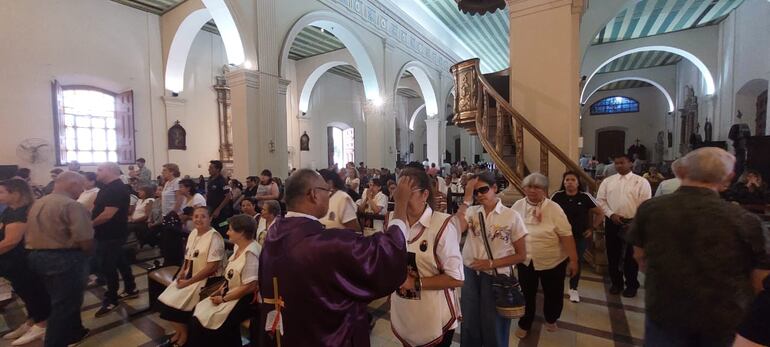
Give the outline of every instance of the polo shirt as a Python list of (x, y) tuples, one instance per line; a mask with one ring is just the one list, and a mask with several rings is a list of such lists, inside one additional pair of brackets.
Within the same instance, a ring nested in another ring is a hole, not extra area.
[[(210, 178), (207, 183), (206, 204), (209, 208), (210, 212), (217, 208), (225, 200), (226, 196), (230, 189), (227, 184), (226, 180), (222, 175), (218, 175), (218, 176), (214, 178)], [(221, 211), (222, 212), (229, 211), (228, 206), (224, 206)], [(224, 215), (220, 212), (220, 216)]]
[[(527, 235), (528, 232), (520, 215), (514, 210), (503, 205), (500, 199), (492, 211), (484, 216), (487, 238), (489, 242), (493, 257), (497, 259), (506, 257), (515, 254), (514, 242)], [(480, 205), (473, 205), (466, 210), (465, 218), (468, 225), (468, 232), (462, 252), (464, 265), (468, 268), (475, 259), (489, 259), (484, 243), (479, 220), (479, 213), (484, 214), (484, 207)], [(497, 268), (498, 273), (510, 274), (510, 267)], [(492, 274), (491, 270), (485, 272)]]
[(116, 240), (125, 238), (127, 235), (127, 224), (130, 201), (130, 195), (127, 187), (119, 178), (109, 183), (100, 189), (94, 202), (94, 206), (92, 212), (92, 219), (96, 218), (108, 207), (114, 207), (118, 209), (116, 213), (106, 222), (100, 225), (94, 227), (94, 238), (97, 240)]
[(573, 196), (568, 195), (565, 191), (558, 191), (551, 196), (551, 200), (559, 205), (567, 217), (572, 229), (573, 234), (576, 238), (581, 239), (583, 238), (583, 234), (588, 228), (590, 224), (589, 219), (591, 209), (597, 207), (597, 205), (593, 198), (588, 194), (584, 192), (579, 192)]

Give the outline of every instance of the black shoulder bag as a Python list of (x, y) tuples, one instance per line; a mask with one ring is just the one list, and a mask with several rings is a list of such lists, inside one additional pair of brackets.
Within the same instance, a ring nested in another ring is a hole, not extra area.
[[(512, 265), (510, 268), (510, 276), (498, 273), (496, 268), (492, 269), (494, 274), (492, 281), (493, 292), (495, 297), (495, 304), (498, 315), (507, 319), (513, 319), (522, 317), (525, 312), (525, 301), (518, 281), (514, 274)], [(490, 261), (494, 259), (487, 235), (483, 211), (479, 213), (479, 222), (486, 251)]]

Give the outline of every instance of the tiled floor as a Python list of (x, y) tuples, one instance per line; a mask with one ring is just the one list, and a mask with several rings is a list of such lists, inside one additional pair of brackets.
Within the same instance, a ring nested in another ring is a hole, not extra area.
[[(577, 304), (569, 302), (565, 295), (563, 312), (559, 323), (560, 331), (549, 332), (541, 328), (542, 321), (541, 316), (537, 319), (530, 334), (526, 339), (520, 340), (513, 336), (516, 324), (515, 320), (511, 326), (510, 346), (557, 346), (561, 347), (574, 346), (602, 347), (607, 346), (633, 346), (642, 344), (644, 315), (644, 291), (640, 290), (637, 298), (629, 299), (607, 294), (608, 286), (600, 276), (588, 270), (583, 273), (580, 290), (583, 301)], [(170, 325), (159, 318), (157, 313), (148, 310), (146, 270), (142, 266), (148, 266), (150, 262), (140, 262), (133, 267), (138, 287), (142, 292), (140, 298), (125, 302), (119, 310), (100, 318), (94, 318), (94, 313), (99, 307), (99, 299), (103, 292), (102, 288), (91, 289), (86, 292), (82, 313), (84, 324), (92, 331), (92, 335), (80, 346), (138, 346), (145, 347), (154, 346), (164, 339), (165, 334), (172, 331)], [(387, 300), (381, 299), (372, 303), (370, 307), (377, 320), (371, 337), (372, 347), (401, 346), (391, 333)], [(24, 312), (18, 300), (0, 311), (0, 333), (5, 333), (22, 322), (24, 318)], [(453, 346), (459, 346), (460, 337), (458, 328)], [(0, 347), (10, 346), (10, 341), (0, 339)], [(153, 255), (153, 251), (147, 251), (141, 255), (150, 259)], [(34, 347), (43, 346), (39, 341), (25, 346)]]

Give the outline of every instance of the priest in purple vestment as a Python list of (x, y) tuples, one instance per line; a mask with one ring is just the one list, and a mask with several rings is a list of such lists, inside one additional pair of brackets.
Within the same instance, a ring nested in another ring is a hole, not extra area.
[(367, 306), (370, 301), (389, 295), (405, 282), (407, 257), (405, 235), (406, 208), (413, 184), (407, 176), (401, 179), (397, 188), (394, 217), (384, 232), (367, 237), (345, 229), (325, 229), (318, 219), (327, 214), (330, 192), (323, 178), (314, 170), (302, 169), (293, 173), (286, 183), (285, 196), (288, 212), (284, 218), (276, 222), (269, 230), (260, 256), (259, 277), (259, 289), (263, 302), (260, 306), (261, 346), (275, 346), (276, 342), (274, 337), (264, 332), (268, 313), (274, 310), (273, 277), (278, 279), (278, 296), (283, 299), (284, 306), (280, 313), (285, 333), (281, 337), (281, 346), (291, 347), (320, 346), (370, 346)]

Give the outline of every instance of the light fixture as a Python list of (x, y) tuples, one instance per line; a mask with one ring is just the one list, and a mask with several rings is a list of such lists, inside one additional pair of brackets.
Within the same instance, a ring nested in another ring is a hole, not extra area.
[(383, 105), (384, 104), (384, 100), (379, 96), (376, 96), (372, 99), (371, 100), (372, 103), (375, 107), (379, 107)]
[(252, 63), (248, 60), (246, 60), (245, 62), (244, 60), (243, 67), (246, 69), (252, 69)]

